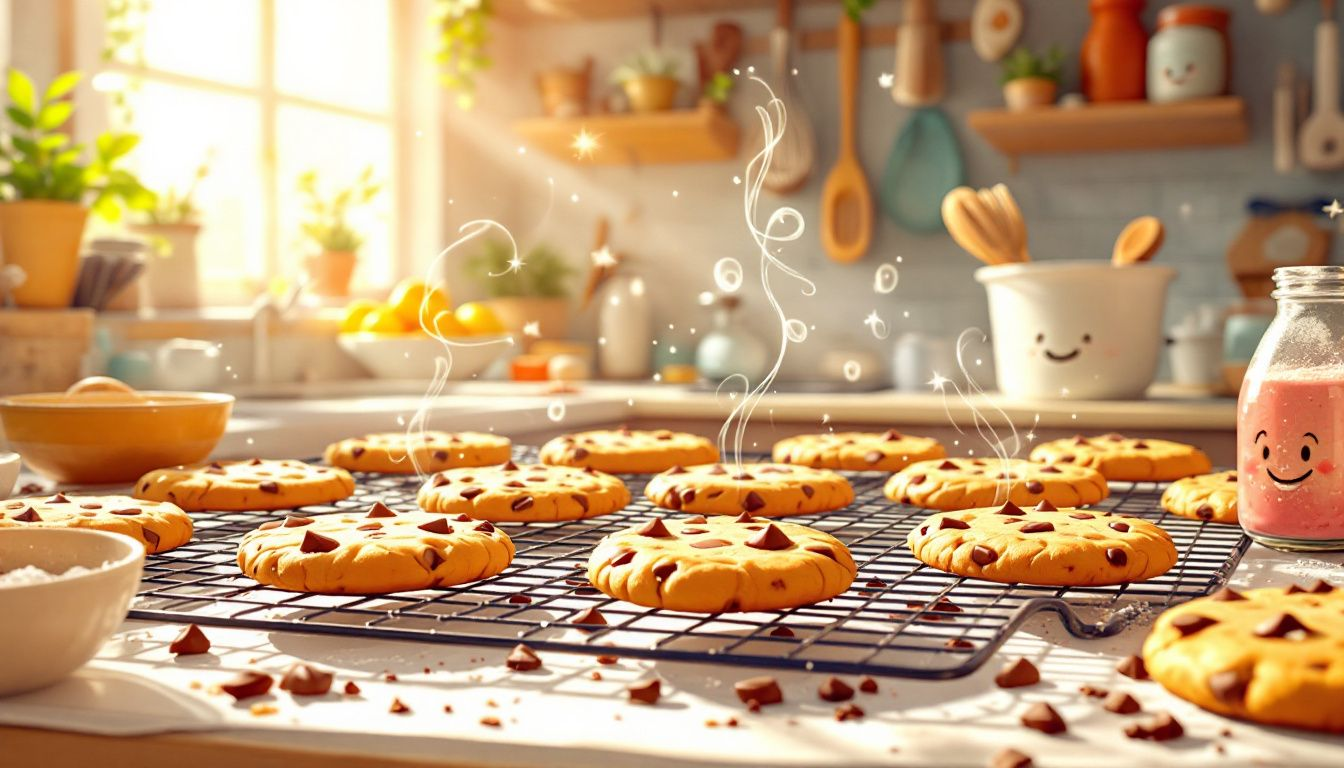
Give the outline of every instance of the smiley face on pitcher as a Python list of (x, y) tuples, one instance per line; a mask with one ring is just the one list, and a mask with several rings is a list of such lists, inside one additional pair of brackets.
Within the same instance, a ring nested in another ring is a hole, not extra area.
[[(1281, 491), (1291, 491), (1300, 487), (1316, 474), (1328, 475), (1334, 470), (1333, 463), (1323, 455), (1319, 438), (1313, 431), (1286, 435), (1284, 439), (1276, 443), (1267, 430), (1261, 429), (1255, 435), (1247, 468), (1253, 475), (1260, 468), (1269, 480)], [(1256, 467), (1256, 458), (1262, 463), (1262, 467)]]

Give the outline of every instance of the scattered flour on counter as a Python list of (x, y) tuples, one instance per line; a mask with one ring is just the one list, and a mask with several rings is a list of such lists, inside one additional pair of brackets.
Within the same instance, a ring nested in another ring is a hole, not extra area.
[(92, 569), (81, 566), (75, 566), (62, 573), (52, 573), (32, 565), (28, 565), (0, 574), (0, 587), (19, 586), (47, 583), (63, 579), (93, 573), (100, 569)]

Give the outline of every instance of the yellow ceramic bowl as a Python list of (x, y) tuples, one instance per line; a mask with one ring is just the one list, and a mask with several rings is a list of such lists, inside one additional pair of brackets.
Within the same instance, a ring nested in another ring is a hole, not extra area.
[(26, 394), (0, 398), (0, 424), (10, 445), (35, 472), (62, 483), (95, 484), (131, 483), (153, 469), (201, 461), (207, 458), (225, 432), (234, 398), (225, 394), (172, 392), (136, 392), (123, 388), (75, 386), (67, 393)]

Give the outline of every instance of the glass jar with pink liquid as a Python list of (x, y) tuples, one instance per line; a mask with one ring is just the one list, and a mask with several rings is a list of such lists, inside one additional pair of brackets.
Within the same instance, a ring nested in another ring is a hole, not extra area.
[(1344, 550), (1344, 468), (1338, 464), (1344, 460), (1344, 266), (1282, 267), (1274, 271), (1277, 314), (1260, 342), (1242, 384), (1238, 407), (1238, 515), (1244, 530), (1257, 542), (1274, 548), (1297, 551)]

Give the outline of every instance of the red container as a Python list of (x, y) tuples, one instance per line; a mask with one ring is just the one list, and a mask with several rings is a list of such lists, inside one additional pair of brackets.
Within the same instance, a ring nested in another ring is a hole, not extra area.
[(1090, 102), (1141, 100), (1145, 98), (1148, 35), (1143, 27), (1140, 15), (1144, 7), (1144, 0), (1090, 0), (1092, 23), (1082, 45), (1081, 56), (1082, 90)]

